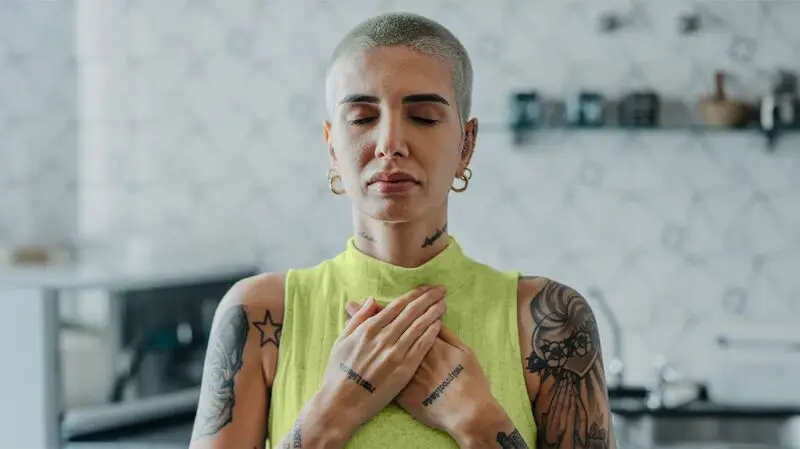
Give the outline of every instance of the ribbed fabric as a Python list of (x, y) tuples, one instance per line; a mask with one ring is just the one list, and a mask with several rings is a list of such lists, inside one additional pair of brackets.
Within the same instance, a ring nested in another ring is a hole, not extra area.
[[(450, 237), (449, 246), (429, 262), (417, 268), (397, 267), (358, 252), (352, 237), (343, 253), (312, 268), (291, 270), (287, 273), (284, 319), (277, 372), (272, 389), (269, 428), (273, 448), (291, 428), (304, 404), (320, 387), (332, 347), (345, 325), (346, 317), (345, 302), (372, 296), (383, 305), (419, 285), (444, 285), (447, 289), (447, 310), (442, 322), (455, 332), (474, 352), (490, 383), (493, 395), (500, 403), (530, 447), (535, 447), (536, 431), (523, 374), (517, 320), (517, 289), (519, 272), (502, 273), (467, 258), (454, 238)], [(425, 427), (393, 403), (360, 428), (348, 443), (346, 448), (458, 448), (456, 442), (448, 434)]]

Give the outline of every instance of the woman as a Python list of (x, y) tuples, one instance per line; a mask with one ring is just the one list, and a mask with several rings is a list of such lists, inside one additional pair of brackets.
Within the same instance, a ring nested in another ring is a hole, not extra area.
[(312, 268), (260, 275), (238, 282), (219, 304), (210, 338), (192, 444), (194, 448), (261, 448), (268, 438), (270, 447), (395, 447), (614, 448), (599, 338), (592, 312), (584, 299), (569, 287), (547, 279), (500, 272), (468, 258), (447, 231), (447, 200), (450, 192), (466, 192), (472, 173), (469, 166), (478, 130), (477, 120), (469, 118), (472, 76), (470, 59), (459, 41), (440, 24), (413, 14), (384, 14), (365, 21), (349, 32), (335, 50), (326, 79), (326, 97), (329, 119), (323, 126), (331, 165), (329, 180), (331, 193), (350, 197), (355, 231), (341, 254)]

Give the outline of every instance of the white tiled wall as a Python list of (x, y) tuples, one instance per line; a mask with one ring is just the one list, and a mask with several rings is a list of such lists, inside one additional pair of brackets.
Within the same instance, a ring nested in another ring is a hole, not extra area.
[[(476, 72), (474, 112), (484, 124), (473, 166), (474, 178), (467, 193), (453, 196), (450, 229), (474, 257), (502, 268), (552, 276), (586, 292), (595, 287), (602, 289), (626, 328), (625, 347), (633, 381), (645, 379), (653, 355), (663, 351), (682, 371), (700, 376), (714, 373), (719, 332), (739, 333), (756, 326), (770, 331), (795, 325), (800, 309), (800, 137), (782, 139), (773, 154), (766, 153), (759, 133), (620, 132), (544, 133), (526, 147), (515, 148), (502, 128), (510, 90), (536, 88), (553, 99), (580, 87), (600, 89), (612, 97), (637, 87), (653, 87), (668, 97), (691, 105), (711, 90), (715, 70), (724, 69), (732, 75), (729, 94), (755, 101), (768, 88), (771, 74), (780, 67), (800, 72), (800, 2), (579, 1), (337, 1), (223, 1), (85, 0), (77, 3), (81, 140), (78, 225), (83, 238), (111, 242), (117, 258), (180, 257), (259, 257), (272, 270), (311, 264), (340, 250), (350, 228), (347, 200), (327, 193), (325, 148), (320, 124), (323, 119), (322, 75), (325, 60), (340, 35), (361, 19), (382, 10), (403, 9), (426, 14), (452, 28), (471, 52)], [(596, 18), (607, 10), (625, 13), (632, 19), (617, 34), (603, 35), (596, 32)], [(702, 13), (702, 27), (696, 35), (679, 35), (676, 17), (695, 8)], [(5, 216), (4, 225), (18, 230), (25, 226)]]
[(3, 0), (0, 10), (0, 246), (36, 242), (62, 242), (76, 234), (76, 165), (78, 129), (76, 125), (77, 84), (74, 38), (74, 23), (71, 2), (55, 2), (16, 0)]

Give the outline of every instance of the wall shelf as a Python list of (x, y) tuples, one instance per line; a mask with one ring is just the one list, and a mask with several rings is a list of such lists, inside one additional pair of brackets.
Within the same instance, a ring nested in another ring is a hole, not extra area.
[(777, 129), (771, 132), (767, 132), (756, 126), (729, 128), (687, 124), (652, 127), (635, 127), (614, 125), (600, 126), (544, 125), (533, 127), (518, 127), (511, 123), (505, 124), (494, 122), (495, 123), (480, 124), (479, 128), (480, 132), (495, 133), (512, 133), (515, 145), (522, 145), (529, 141), (535, 135), (541, 133), (663, 133), (719, 134), (755, 134), (762, 135), (766, 142), (766, 147), (769, 152), (773, 152), (779, 138), (788, 135), (800, 136), (800, 128), (782, 129)]

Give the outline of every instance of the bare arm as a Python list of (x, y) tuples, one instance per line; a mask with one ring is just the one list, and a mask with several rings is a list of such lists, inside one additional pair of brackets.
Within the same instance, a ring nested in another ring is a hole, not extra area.
[(263, 448), (266, 442), (269, 402), (269, 393), (276, 366), (283, 315), (283, 279), (276, 275), (262, 275), (240, 281), (225, 295), (217, 309), (209, 339), (202, 377), (200, 397), (190, 447), (194, 449), (228, 448), (232, 447)]
[(611, 418), (599, 335), (594, 315), (586, 300), (572, 288), (551, 280), (539, 278), (521, 280), (520, 295), (528, 293), (527, 299), (521, 296), (520, 309), (520, 328), (523, 351), (527, 354), (524, 363), (534, 416), (538, 429), (538, 448), (568, 448), (615, 449), (616, 445), (612, 431)]

